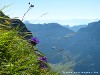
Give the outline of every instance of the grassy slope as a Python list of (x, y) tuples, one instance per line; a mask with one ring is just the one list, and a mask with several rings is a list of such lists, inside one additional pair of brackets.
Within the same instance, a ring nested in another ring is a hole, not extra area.
[[(1, 17), (0, 20), (0, 75), (59, 75), (55, 72), (51, 71), (49, 67), (47, 62), (43, 61), (39, 61), (38, 58), (39, 55), (43, 56), (45, 55), (43, 55), (37, 51), (38, 52), (34, 51), (34, 50), (30, 44), (23, 38), (24, 37), (20, 35), (17, 33), (19, 32), (14, 29), (9, 29), (11, 24), (10, 23), (9, 19), (11, 18), (7, 17), (7, 19), (3, 19), (2, 17), (4, 16), (4, 18), (5, 18), (4, 14), (3, 16), (0, 16)], [(44, 62), (47, 67), (45, 68), (41, 68), (40, 65), (41, 62)]]

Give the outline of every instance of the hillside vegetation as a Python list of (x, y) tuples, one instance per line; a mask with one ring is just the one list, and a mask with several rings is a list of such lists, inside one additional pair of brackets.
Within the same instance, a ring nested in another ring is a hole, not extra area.
[(22, 22), (20, 20), (16, 19), (12, 19), (5, 15), (4, 14), (1, 10), (0, 13), (0, 75), (58, 75), (58, 73), (51, 70), (48, 64), (46, 59), (47, 59), (44, 54), (41, 53), (36, 49), (34, 44), (29, 43), (32, 36), (29, 35), (30, 36), (26, 37), (28, 34), (27, 35), (27, 31), (29, 34), (29, 32)]

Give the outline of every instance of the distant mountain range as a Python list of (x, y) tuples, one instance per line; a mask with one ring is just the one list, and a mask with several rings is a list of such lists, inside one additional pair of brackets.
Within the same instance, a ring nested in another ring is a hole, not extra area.
[(40, 24), (49, 23), (58, 23), (62, 25), (68, 25), (72, 26), (77, 25), (86, 25), (91, 22), (98, 21), (100, 19), (66, 19), (62, 20), (58, 19), (32, 19), (27, 21), (29, 21), (29, 22), (37, 24), (40, 23)]
[(40, 45), (38, 46), (39, 48), (38, 49), (42, 52), (46, 54), (50, 62), (55, 62), (55, 63), (59, 61), (60, 60), (54, 60), (57, 59), (58, 59), (59, 56), (59, 59), (62, 57), (58, 55), (57, 56), (55, 59), (52, 59), (52, 56), (54, 58), (54, 54), (56, 53), (61, 49), (62, 49), (64, 48), (60, 45), (64, 45), (62, 44), (66, 43), (66, 37), (68, 34), (72, 34), (75, 32), (71, 30), (60, 25), (56, 23), (41, 24), (30, 24), (26, 23), (26, 27), (32, 32), (34, 37), (37, 37), (40, 41)]
[[(92, 72), (100, 72), (100, 57), (99, 59), (100, 55), (100, 21), (96, 22), (94, 22), (90, 23), (86, 26), (80, 29), (76, 32), (73, 31), (67, 28), (56, 23), (42, 24), (32, 24), (26, 23), (26, 27), (31, 31), (32, 31), (33, 35), (34, 36), (38, 37), (40, 41), (40, 45), (38, 45), (39, 48), (38, 49), (46, 54), (48, 58), (49, 62), (54, 63), (56, 63), (64, 61), (64, 57), (63, 59), (64, 53), (66, 53), (67, 52), (73, 56), (71, 57), (74, 57), (77, 63), (77, 65), (75, 69), (75, 70), (80, 72), (81, 70), (81, 72), (85, 71)], [(95, 74), (90, 74), (93, 75)]]
[(76, 25), (71, 27), (68, 25), (64, 25), (64, 27), (68, 27), (67, 28), (72, 30), (76, 32), (82, 28), (87, 27), (87, 25)]
[(96, 71), (100, 72), (100, 66), (99, 68), (100, 64), (99, 65), (100, 61), (100, 57), (99, 59), (100, 55), (100, 33), (99, 35), (100, 31), (100, 21), (96, 22), (89, 23), (87, 27), (83, 28), (82, 28), (72, 37), (68, 39), (67, 49), (71, 51), (71, 52), (75, 54), (79, 54), (80, 56), (81, 61), (80, 66), (78, 63), (78, 70), (83, 71), (89, 71), (93, 72)]

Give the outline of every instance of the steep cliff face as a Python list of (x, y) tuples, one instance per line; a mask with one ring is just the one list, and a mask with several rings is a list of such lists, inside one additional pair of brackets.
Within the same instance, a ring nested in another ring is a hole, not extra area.
[(27, 40), (32, 38), (32, 33), (27, 29), (25, 25), (21, 20), (17, 19), (12, 19), (7, 16), (1, 11), (0, 12), (0, 24), (5, 24), (1, 26), (7, 25), (9, 29), (13, 29), (16, 28), (19, 32), (21, 35), (28, 35), (24, 38), (26, 39), (27, 39)]
[(0, 9), (0, 17), (8, 18), (10, 17), (6, 16)]
[(78, 54), (80, 55), (80, 59), (82, 60), (80, 64), (78, 64), (79, 68), (78, 66), (78, 70), (83, 71), (89, 71), (93, 72), (91, 71), (96, 71), (100, 72), (100, 66), (99, 68), (100, 64), (99, 65), (100, 61), (100, 57), (99, 59), (100, 55), (100, 21), (96, 22), (89, 23), (87, 27), (83, 28), (80, 29), (75, 35), (68, 39), (68, 43), (66, 48), (72, 52), (74, 54)]
[(4, 21), (5, 18), (9, 18), (9, 17), (5, 15), (1, 10), (0, 13), (0, 22), (1, 24), (5, 23), (5, 19)]
[[(78, 53), (83, 52), (87, 54), (91, 54), (89, 53), (93, 54), (94, 54), (94, 52), (99, 51), (100, 47), (99, 45), (100, 43), (100, 34), (99, 36), (100, 28), (100, 21), (97, 22), (89, 23), (87, 27), (83, 28), (82, 28), (72, 37), (68, 39), (68, 41), (69, 43), (67, 48), (73, 52)], [(91, 52), (93, 51), (93, 53)]]
[(28, 39), (27, 40), (32, 38), (32, 33), (30, 32), (22, 21), (18, 19), (12, 19), (11, 22), (11, 27), (13, 28), (18, 27), (18, 31), (21, 32), (22, 35), (28, 35), (24, 37), (26, 38), (24, 39)]

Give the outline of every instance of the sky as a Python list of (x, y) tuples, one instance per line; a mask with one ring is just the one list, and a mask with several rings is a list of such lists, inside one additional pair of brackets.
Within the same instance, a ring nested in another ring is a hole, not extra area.
[[(94, 21), (100, 19), (100, 0), (0, 0), (0, 9), (4, 7), (6, 5), (13, 4), (7, 8), (3, 10), (5, 14), (9, 15), (11, 18), (18, 17), (20, 19), (22, 19), (22, 17), (29, 7), (29, 2), (35, 6), (36, 7), (34, 7), (28, 12), (24, 18), (24, 22), (26, 20), (32, 21), (30, 22), (36, 23), (41, 22), (39, 23), (50, 22), (55, 22), (68, 25), (68, 24), (73, 25), (78, 24), (78, 20), (79, 22), (79, 24), (85, 24), (85, 21), (84, 20), (88, 20), (86, 22)], [(73, 21), (74, 20), (76, 21)], [(82, 21), (83, 20), (83, 23)]]

